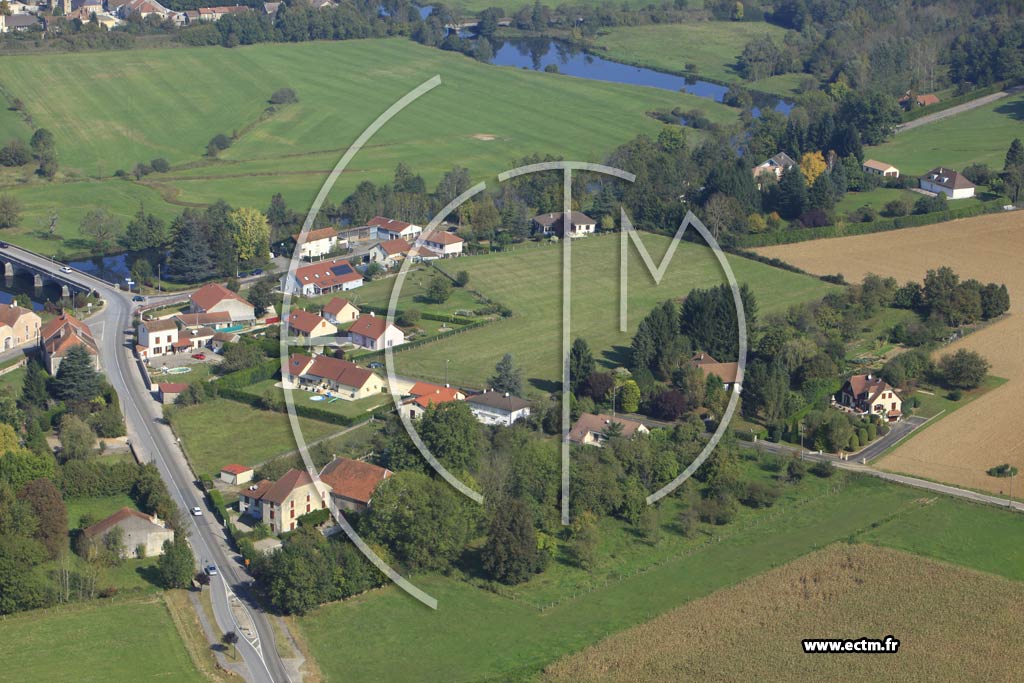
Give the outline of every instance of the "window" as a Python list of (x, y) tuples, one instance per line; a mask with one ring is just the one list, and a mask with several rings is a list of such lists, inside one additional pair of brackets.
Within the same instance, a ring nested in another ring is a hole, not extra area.
[(294, 519), (295, 517), (295, 511), (293, 508), (290, 512), (290, 518)]
[(290, 529), (290, 530), (294, 530), (295, 528), (295, 522), (291, 522)]
[(312, 512), (311, 511), (311, 505), (308, 503), (307, 502), (306, 509), (306, 513)]

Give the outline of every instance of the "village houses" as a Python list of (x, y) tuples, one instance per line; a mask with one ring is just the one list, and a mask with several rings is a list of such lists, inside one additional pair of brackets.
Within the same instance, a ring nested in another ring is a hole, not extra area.
[(428, 260), (433, 255), (427, 252), (436, 253), (441, 258), (453, 258), (463, 255), (464, 239), (453, 233), (442, 230), (434, 230), (425, 236), (421, 237), (417, 244), (417, 253), (420, 259)]
[(376, 238), (383, 241), (401, 239), (408, 243), (412, 243), (419, 236), (423, 229), (417, 225), (402, 221), (381, 216), (376, 216), (367, 222), (367, 225), (376, 228)]
[(899, 421), (902, 417), (902, 400), (893, 387), (880, 377), (872, 374), (852, 375), (844, 384), (839, 394), (837, 404), (846, 410), (864, 415), (880, 416), (883, 420), (892, 422)]
[(448, 402), (466, 400), (466, 395), (462, 390), (445, 385), (440, 385), (419, 381), (407, 390), (407, 397), (400, 405), (399, 412), (403, 417), (407, 417), (412, 420), (421, 418), (430, 406), (437, 406)]
[(373, 371), (362, 368), (351, 362), (323, 355), (308, 355), (295, 353), (290, 356), (285, 373), (284, 379), (300, 389), (325, 394), (345, 400), (358, 400), (382, 393), (386, 390), (386, 382)]
[(42, 358), (44, 364), (51, 375), (56, 375), (62, 360), (73, 347), (82, 346), (93, 359), (96, 370), (100, 368), (98, 346), (89, 327), (66, 312), (62, 312), (49, 321), (41, 328), (39, 339)]
[(336, 326), (319, 315), (300, 309), (295, 309), (289, 312), (286, 322), (287, 328), (290, 334), (298, 337), (309, 338), (335, 336), (338, 331)]
[(239, 512), (266, 525), (275, 535), (296, 529), (298, 518), (315, 510), (326, 508), (329, 487), (321, 482), (314, 482), (306, 470), (289, 469), (278, 481), (263, 480), (241, 491), (239, 499)]
[(232, 323), (243, 323), (250, 324), (255, 321), (255, 307), (239, 294), (218, 283), (210, 283), (198, 289), (191, 295), (189, 313), (206, 313), (225, 312), (229, 313)]
[(350, 342), (358, 346), (372, 350), (380, 350), (405, 344), (405, 336), (402, 330), (382, 316), (377, 316), (372, 312), (360, 316), (348, 330)]
[(953, 170), (938, 166), (919, 178), (920, 189), (937, 194), (944, 194), (950, 199), (957, 199), (974, 197), (976, 185), (961, 174)]
[(320, 473), (320, 480), (330, 488), (330, 498), (335, 510), (347, 510), (357, 512), (363, 512), (370, 506), (374, 492), (381, 483), (392, 475), (391, 470), (363, 461), (339, 457), (328, 463)]
[[(552, 236), (564, 237), (564, 212), (554, 212), (535, 216), (532, 220), (533, 231), (545, 237)], [(580, 237), (594, 233), (596, 229), (596, 221), (580, 211), (572, 211), (570, 215), (570, 237)]]
[(328, 227), (316, 230), (312, 230), (306, 234), (305, 238), (300, 243), (300, 234), (292, 235), (299, 245), (299, 254), (301, 259), (312, 260), (325, 257), (338, 250), (347, 246), (347, 240), (340, 240), (336, 229)]
[(348, 291), (363, 285), (363, 276), (355, 270), (349, 261), (344, 259), (335, 259), (319, 262), (298, 268), (292, 275), (286, 274), (281, 281), (282, 290), (294, 295), (307, 296), (315, 296), (340, 291)]
[(727, 391), (732, 391), (736, 383), (739, 370), (739, 366), (737, 362), (719, 362), (710, 355), (703, 352), (697, 352), (691, 359), (691, 363), (702, 371), (705, 379), (713, 375), (723, 382), (723, 388)]
[(506, 393), (495, 391), (487, 391), (471, 395), (466, 399), (472, 412), (479, 422), (490, 425), (512, 426), (516, 421), (528, 418), (531, 412), (530, 403), (522, 398)]
[(42, 325), (40, 316), (33, 311), (14, 304), (0, 304), (0, 339), (2, 343), (0, 347), (5, 351), (24, 344), (37, 343), (39, 339)]
[(330, 300), (323, 308), (322, 316), (331, 323), (337, 326), (346, 325), (357, 320), (360, 314), (360, 310), (352, 302), (347, 299), (335, 297)]

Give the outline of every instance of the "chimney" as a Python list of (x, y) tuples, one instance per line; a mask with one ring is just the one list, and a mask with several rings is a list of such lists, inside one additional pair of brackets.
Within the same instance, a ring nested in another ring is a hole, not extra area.
[(505, 392), (504, 395), (504, 397), (508, 398), (510, 397), (510, 393), (509, 392)]
[(372, 311), (371, 310), (370, 315), (371, 317), (375, 317), (375, 313)]
[(872, 374), (868, 373), (866, 378), (868, 381), (872, 381)]

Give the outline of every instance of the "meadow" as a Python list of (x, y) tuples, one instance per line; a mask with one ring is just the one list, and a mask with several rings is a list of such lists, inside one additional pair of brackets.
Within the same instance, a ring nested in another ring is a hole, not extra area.
[(8, 616), (0, 620), (0, 658), (3, 662), (3, 680), (79, 681), (84, 682), (144, 680), (206, 681), (195, 668), (176, 628), (162, 596), (126, 600), (98, 601)]
[[(242, 403), (226, 399), (210, 399), (199, 405), (175, 409), (172, 417), (175, 433), (181, 438), (194, 471), (200, 475), (215, 475), (223, 465), (234, 463), (254, 466), (296, 449), (296, 445), (287, 414), (257, 409)], [(342, 430), (339, 426), (299, 417), (300, 426), (305, 439), (312, 441)], [(245, 425), (244, 429), (231, 428), (232, 425)]]
[[(503, 353), (510, 352), (529, 383), (527, 393), (553, 390), (559, 371), (561, 317), (561, 249), (558, 245), (527, 243), (511, 251), (467, 258), (440, 265), (448, 271), (466, 270), (470, 275), (470, 287), (512, 309), (513, 316), (464, 333), (394, 355), (400, 374), (437, 381), (443, 379), (445, 361), (450, 359), (449, 380), (470, 387), (483, 387)], [(572, 245), (573, 270), (572, 335), (585, 337), (601, 363), (611, 368), (625, 363), (633, 332), (643, 317), (660, 301), (682, 297), (695, 287), (711, 287), (727, 281), (711, 250), (701, 244), (682, 242), (660, 285), (656, 285), (631, 245), (629, 258), (628, 333), (619, 332), (619, 294), (618, 289), (619, 235), (604, 235), (575, 240)], [(762, 313), (783, 310), (794, 303), (818, 298), (835, 288), (819, 280), (775, 268), (747, 259), (729, 256), (729, 262), (739, 282), (751, 286)], [(668, 237), (643, 232), (643, 240), (655, 261), (659, 261), (670, 241)]]
[(801, 506), (794, 506), (777, 514), (767, 513), (756, 522), (718, 540), (713, 530), (708, 543), (695, 552), (690, 549), (637, 573), (621, 573), (604, 586), (541, 611), (524, 599), (514, 600), (477, 588), (457, 579), (433, 575), (413, 577), (412, 581), (440, 601), (438, 611), (429, 610), (390, 585), (342, 602), (323, 606), (297, 621), (327, 679), (416, 681), (524, 680), (565, 654), (575, 652), (618, 631), (646, 621), (674, 607), (762, 573), (837, 540), (843, 539), (916, 503), (917, 492), (864, 477), (851, 477), (844, 487), (838, 484)]
[[(535, 152), (601, 162), (613, 148), (642, 132), (656, 134), (661, 124), (644, 114), (650, 109), (699, 108), (720, 124), (736, 120), (736, 111), (697, 96), (486, 65), (463, 56), (396, 39), (257, 45), (233, 49), (183, 48), (81, 53), (70, 59), (58, 54), (7, 57), (0, 84), (11, 97), (21, 98), (37, 124), (53, 131), (65, 179), (93, 178), (93, 182), (46, 182), (28, 177), (26, 183), (0, 179), (0, 190), (21, 199), (25, 207), (21, 226), (5, 232), (19, 242), (33, 238), (52, 207), (69, 207), (56, 228), (67, 252), (79, 247), (78, 214), (102, 205), (120, 217), (131, 216), (143, 201), (148, 210), (167, 216), (190, 204), (206, 204), (222, 198), (232, 204), (265, 208), (276, 191), (296, 210), (305, 209), (346, 147), (385, 109), (418, 85), (439, 73), (443, 83), (393, 119), (353, 161), (337, 185), (331, 199), (341, 201), (361, 180), (389, 181), (398, 162), (408, 163), (431, 187), (454, 165), (466, 166), (478, 181), (508, 167), (513, 160)], [(114, 172), (162, 156), (174, 166), (170, 173), (149, 175), (141, 183), (111, 178)], [(294, 88), (300, 101), (265, 116), (269, 95), (282, 86)], [(202, 158), (208, 141), (218, 133), (239, 137), (216, 161)], [(24, 124), (12, 116), (0, 117), (0, 140), (25, 135)], [(62, 247), (61, 240), (34, 239), (28, 245), (51, 254)]]
[(991, 374), (1009, 381), (964, 406), (909, 439), (874, 465), (880, 468), (994, 493), (1005, 492), (1009, 482), (986, 475), (986, 469), (1005, 463), (1024, 469), (1024, 447), (1018, 430), (1019, 407), (1024, 399), (1024, 359), (1019, 352), (1020, 339), (1024, 338), (1024, 318), (1021, 314), (1024, 297), (1024, 272), (1020, 267), (1019, 254), (1024, 247), (1020, 213), (1015, 212), (957, 220), (937, 225), (758, 249), (762, 255), (779, 258), (813, 273), (842, 273), (850, 281), (858, 281), (869, 272), (897, 278), (900, 282), (923, 279), (926, 270), (949, 265), (962, 277), (1005, 283), (1011, 295), (1011, 314), (940, 350), (941, 355), (964, 347), (978, 352), (992, 363)]
[(865, 149), (865, 156), (896, 165), (903, 175), (920, 175), (939, 165), (959, 170), (972, 163), (983, 163), (996, 170), (1002, 170), (1007, 149), (1014, 138), (1020, 137), (1024, 118), (1024, 95), (1019, 94), (1001, 99), (993, 103), (895, 135), (887, 143)]
[[(1016, 606), (1024, 596), (1024, 584), (894, 550), (863, 545), (837, 544), (730, 588), (680, 607), (650, 622), (624, 632), (548, 667), (541, 679), (545, 683), (602, 681), (671, 680), (702, 681), (776, 680), (801, 681), (843, 680), (851, 683), (890, 680), (921, 682), (941, 680), (976, 681), (1008, 681), (1017, 678), (1017, 652), (1024, 642), (1020, 629), (1024, 620)], [(801, 647), (802, 638), (884, 638), (892, 634), (901, 644), (897, 654), (807, 656)], [(756, 656), (738, 656), (737, 647)]]
[(594, 43), (602, 55), (614, 60), (665, 71), (683, 72), (688, 64), (695, 64), (696, 70), (692, 73), (698, 77), (709, 77), (718, 81), (743, 83), (748, 88), (778, 95), (792, 95), (803, 74), (787, 74), (754, 81), (745, 81), (737, 70), (737, 62), (746, 44), (755, 39), (769, 36), (780, 44), (787, 29), (765, 22), (740, 22), (712, 21), (693, 23), (614, 27), (600, 34)]

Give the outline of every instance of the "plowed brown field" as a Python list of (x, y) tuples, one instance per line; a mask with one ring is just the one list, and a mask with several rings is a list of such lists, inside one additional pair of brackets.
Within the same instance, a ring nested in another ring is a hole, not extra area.
[(882, 468), (996, 493), (1007, 490), (1007, 481), (986, 475), (987, 468), (1007, 462), (1024, 471), (1024, 356), (1024, 213), (1014, 212), (876, 234), (822, 240), (757, 249), (760, 254), (781, 259), (815, 274), (842, 273), (848, 281), (858, 281), (867, 273), (896, 277), (900, 282), (922, 279), (927, 269), (950, 265), (963, 277), (1005, 283), (1011, 294), (1011, 315), (941, 351), (945, 353), (964, 347), (982, 353), (992, 364), (992, 373), (1011, 381), (929, 426), (875, 465)]
[[(1024, 596), (1024, 584), (885, 548), (836, 545), (676, 609), (649, 622), (627, 630), (547, 667), (541, 680), (545, 683), (631, 683), (638, 681), (705, 683), (758, 681), (874, 683), (881, 680), (917, 683), (944, 681), (990, 683), (1020, 680), (1019, 650), (1024, 644), (1024, 618), (1016, 605)], [(804, 654), (800, 640), (808, 638), (883, 639), (889, 634), (901, 641), (897, 654)]]

